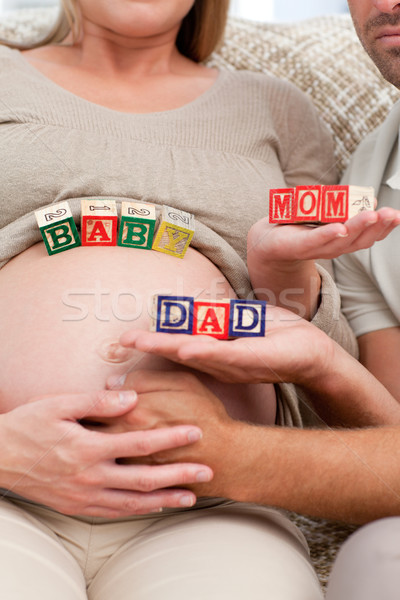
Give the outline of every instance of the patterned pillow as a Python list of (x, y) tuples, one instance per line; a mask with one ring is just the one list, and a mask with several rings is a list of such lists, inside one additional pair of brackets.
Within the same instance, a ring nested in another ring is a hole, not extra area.
[(269, 73), (291, 81), (311, 97), (320, 115), (334, 136), (339, 173), (347, 166), (350, 156), (365, 135), (380, 124), (396, 100), (400, 98), (400, 92), (384, 80), (362, 47), (355, 32), (349, 15), (335, 15), (315, 18), (290, 24), (263, 24), (234, 19), (229, 22), (224, 45), (213, 58), (212, 64), (228, 68), (245, 69)]
[[(210, 65), (232, 69), (244, 69), (268, 73), (291, 81), (311, 97), (321, 117), (333, 134), (339, 171), (345, 168), (353, 151), (366, 134), (380, 124), (393, 104), (400, 96), (399, 91), (383, 79), (361, 46), (348, 15), (335, 15), (318, 17), (304, 21), (287, 24), (264, 24), (233, 18), (229, 21), (224, 44), (209, 61)], [(36, 39), (44, 34), (56, 17), (57, 8), (37, 8), (9, 12), (0, 22), (0, 37), (19, 42)]]

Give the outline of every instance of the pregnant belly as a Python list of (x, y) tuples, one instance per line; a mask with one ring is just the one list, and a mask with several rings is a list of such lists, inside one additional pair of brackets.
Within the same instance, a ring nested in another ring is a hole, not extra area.
[[(152, 294), (189, 295), (202, 298), (219, 299), (234, 296), (234, 292), (220, 272), (207, 258), (190, 248), (183, 260), (153, 251), (117, 247), (77, 248), (50, 257), (40, 242), (10, 261), (0, 272), (0, 340), (0, 412), (8, 411), (35, 396), (66, 392), (75, 393), (103, 389), (108, 376), (137, 368), (175, 369), (182, 368), (169, 361), (136, 352), (115, 352), (115, 344), (122, 332), (132, 328), (148, 329), (150, 322), (150, 306)], [(202, 379), (222, 400), (233, 417), (256, 422), (273, 423), (275, 419), (275, 395), (272, 385), (237, 385), (223, 384), (207, 376), (198, 374)]]

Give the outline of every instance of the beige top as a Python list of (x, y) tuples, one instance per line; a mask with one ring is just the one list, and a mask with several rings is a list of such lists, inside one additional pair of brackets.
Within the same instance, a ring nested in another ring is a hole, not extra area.
[[(178, 109), (150, 114), (121, 113), (79, 98), (51, 81), (30, 65), (19, 51), (0, 45), (0, 266), (41, 239), (34, 215), (35, 210), (45, 205), (68, 199), (74, 216), (78, 224), (81, 197), (133, 198), (161, 205), (165, 204), (196, 214), (196, 230), (192, 244), (219, 267), (240, 297), (248, 297), (251, 291), (246, 264), (246, 234), (253, 223), (268, 214), (268, 197), (270, 188), (319, 183), (329, 184), (336, 180), (331, 139), (318, 117), (311, 101), (292, 84), (269, 76), (242, 71), (220, 71), (216, 81), (209, 90), (194, 101)], [(315, 323), (342, 342), (343, 333), (342, 322), (337, 320), (338, 302), (335, 289), (327, 275), (323, 292), (337, 308), (319, 312)]]

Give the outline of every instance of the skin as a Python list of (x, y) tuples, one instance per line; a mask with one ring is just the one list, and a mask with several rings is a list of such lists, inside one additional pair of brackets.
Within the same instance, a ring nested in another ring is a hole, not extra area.
[[(331, 259), (361, 249), (370, 247), (377, 241), (384, 239), (396, 227), (400, 224), (400, 211), (386, 207), (376, 211), (366, 211), (360, 213), (343, 224), (333, 223), (314, 228), (300, 225), (271, 225), (266, 218), (258, 222), (250, 229), (248, 236), (248, 266), (253, 288), (258, 291), (257, 296), (261, 299), (268, 301), (272, 295), (277, 305), (291, 309), (302, 317), (308, 319), (313, 317), (318, 307), (320, 286), (320, 278), (315, 265), (314, 259)], [(290, 293), (291, 302), (290, 307), (285, 301), (285, 289), (299, 289), (298, 294)]]
[[(252, 425), (231, 419), (217, 398), (190, 373), (129, 372), (124, 380), (119, 377), (109, 377), (108, 387), (114, 390), (121, 387), (136, 390), (139, 398), (137, 409), (117, 419), (101, 419), (100, 430), (112, 432), (171, 426), (181, 423), (196, 423), (204, 432), (204, 438), (190, 447), (157, 453), (147, 458), (153, 464), (163, 465), (186, 460), (203, 462), (212, 468), (214, 476), (210, 482), (188, 486), (199, 496), (222, 496), (237, 500), (272, 505), (313, 515), (362, 523), (383, 516), (398, 514), (400, 510), (400, 489), (395, 464), (400, 448), (398, 429), (400, 422), (400, 409), (398, 404), (378, 381), (328, 337), (305, 320), (293, 319), (283, 327), (271, 321), (268, 335), (263, 339), (238, 340), (231, 342), (202, 338), (135, 331), (124, 334), (120, 339), (121, 345), (167, 357), (184, 365), (196, 364), (198, 368), (233, 382), (294, 380), (315, 398), (314, 409), (323, 412), (337, 424), (339, 419), (345, 424), (347, 419), (365, 429), (346, 430), (340, 428), (309, 431)], [(138, 461), (122, 457), (120, 462), (129, 465)], [(290, 343), (293, 350), (288, 357), (287, 347)], [(306, 478), (302, 466), (308, 465)]]

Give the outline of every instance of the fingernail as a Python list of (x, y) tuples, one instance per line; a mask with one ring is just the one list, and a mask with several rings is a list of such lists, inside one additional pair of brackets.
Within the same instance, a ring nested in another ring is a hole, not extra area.
[(109, 389), (112, 389), (121, 387), (125, 384), (126, 378), (126, 374), (121, 374), (123, 375), (111, 375), (107, 380), (107, 385)]
[(131, 404), (137, 399), (137, 395), (135, 391), (129, 390), (123, 390), (119, 392), (119, 397), (120, 405), (123, 406), (127, 406)]
[(179, 501), (180, 506), (185, 507), (190, 507), (194, 505), (195, 501), (192, 496), (187, 495), (180, 497), (180, 503)]
[(202, 437), (202, 432), (198, 430), (193, 430), (189, 432), (187, 436), (188, 441), (192, 443), (199, 441)]
[(209, 482), (211, 478), (209, 473), (205, 471), (199, 471), (196, 476), (196, 481), (200, 483), (203, 482)]
[(338, 238), (344, 238), (348, 237), (349, 234), (347, 233), (339, 233), (335, 236)]
[(161, 513), (163, 510), (163, 508), (156, 508), (158, 509), (154, 509), (149, 512), (151, 513)]

